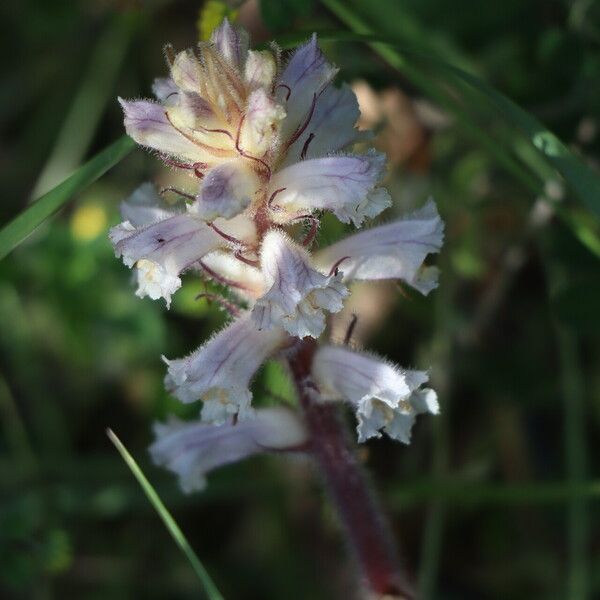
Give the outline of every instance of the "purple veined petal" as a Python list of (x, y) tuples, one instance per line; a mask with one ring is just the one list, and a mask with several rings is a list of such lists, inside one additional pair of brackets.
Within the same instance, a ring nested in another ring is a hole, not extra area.
[(213, 168), (207, 172), (202, 182), (193, 210), (202, 218), (208, 221), (212, 221), (219, 217), (229, 219), (239, 214), (247, 208), (254, 198), (260, 186), (260, 180), (247, 161), (240, 159), (233, 159)]
[(220, 53), (231, 65), (237, 69), (242, 69), (245, 63), (247, 52), (248, 54), (249, 38), (248, 33), (242, 28), (233, 27), (226, 17), (222, 23), (213, 33), (211, 37), (211, 41)]
[(337, 72), (337, 68), (327, 62), (317, 43), (317, 37), (315, 33), (308, 42), (296, 49), (290, 58), (277, 84), (277, 91), (278, 97), (285, 107), (287, 117), (282, 125), (282, 140), (286, 139), (293, 135), (296, 130), (304, 124), (312, 111), (313, 100), (321, 94), (325, 88), (333, 79)]
[(192, 49), (187, 49), (177, 53), (171, 65), (171, 77), (177, 87), (181, 91), (196, 93), (200, 92), (202, 80), (202, 70), (199, 62)]
[[(276, 193), (275, 204), (288, 212), (297, 213), (301, 211), (328, 210), (334, 213), (339, 220), (345, 223), (353, 222), (356, 227), (360, 226), (365, 218), (375, 216), (392, 204), (389, 195), (384, 188), (376, 187), (383, 176), (385, 165), (385, 155), (373, 151), (363, 155), (343, 155), (305, 160), (285, 168), (274, 174), (271, 180), (269, 194)], [(274, 218), (285, 219), (285, 214), (274, 212)]]
[(326, 275), (311, 267), (309, 254), (279, 230), (270, 230), (264, 238), (261, 253), (261, 268), (264, 279), (265, 293), (257, 299), (252, 311), (252, 317), (258, 328), (268, 330), (275, 327), (283, 327), (292, 335), (299, 337), (318, 337), (325, 328), (325, 311), (338, 312), (343, 308), (343, 300), (348, 294), (348, 290), (341, 282), (342, 274)]
[(251, 402), (252, 396), (249, 386), (256, 371), (281, 345), (287, 336), (283, 330), (258, 331), (252, 322), (248, 313), (244, 313), (189, 356), (175, 360), (165, 360), (168, 366), (168, 371), (165, 381), (165, 387), (177, 398), (186, 404), (200, 400), (204, 402), (202, 413), (203, 420), (213, 423), (223, 423), (236, 414), (240, 420), (252, 415)]
[(306, 129), (294, 144), (290, 145), (284, 164), (286, 166), (302, 159), (318, 158), (344, 149), (356, 143), (371, 138), (370, 132), (358, 130), (355, 126), (360, 115), (359, 105), (355, 94), (348, 84), (344, 84), (339, 88), (329, 85), (318, 98), (312, 118)]
[(169, 107), (168, 112), (169, 116), (176, 115), (177, 120), (183, 125), (193, 130), (199, 126), (204, 127), (209, 127), (214, 124), (214, 114), (209, 103), (198, 94), (194, 92), (180, 92), (178, 98), (178, 102), (176, 106)]
[(179, 89), (171, 77), (167, 77), (163, 78), (156, 78), (152, 85), (152, 92), (161, 104), (169, 103), (173, 103), (179, 92)]
[(156, 423), (154, 428), (155, 440), (149, 449), (153, 462), (158, 466), (164, 467), (178, 476), (180, 486), (184, 492), (189, 493), (203, 489), (206, 483), (205, 478), (206, 474), (215, 469), (244, 459), (255, 454), (276, 451), (294, 450), (305, 444), (307, 436), (301, 420), (291, 409), (280, 407), (260, 409), (255, 412), (254, 417), (234, 424), (231, 421), (220, 425), (212, 425), (200, 421), (184, 422), (173, 417), (165, 423)]
[(424, 261), (428, 254), (439, 252), (443, 242), (444, 226), (433, 200), (429, 200), (423, 207), (399, 220), (356, 233), (316, 253), (314, 257), (315, 262), (326, 271), (343, 258), (344, 281), (361, 280), (401, 279), (425, 295), (437, 286), (437, 271), (423, 266)]
[(353, 406), (356, 412), (358, 423), (357, 430), (360, 443), (371, 437), (381, 437), (382, 431), (392, 438), (408, 444), (410, 440), (410, 434), (417, 415), (425, 413), (437, 414), (440, 410), (434, 390), (420, 387), (428, 381), (428, 373), (421, 371), (405, 371), (377, 357), (338, 346), (321, 346), (316, 352), (313, 363), (313, 375), (320, 391), (320, 397), (325, 401), (344, 400)]
[(148, 296), (153, 299), (165, 298), (168, 307), (173, 293), (181, 286), (180, 274), (190, 267), (206, 254), (223, 245), (223, 238), (218, 235), (201, 220), (188, 213), (176, 215), (155, 223), (138, 228), (126, 221), (112, 228), (109, 235), (117, 257), (122, 257), (124, 264), (130, 267), (137, 266), (138, 288), (136, 294), (140, 297)]
[(165, 154), (180, 157), (193, 163), (204, 161), (211, 158), (204, 149), (177, 131), (169, 121), (164, 108), (158, 103), (143, 100), (133, 101), (127, 101), (119, 98), (124, 114), (124, 121), (127, 134), (139, 144), (153, 149)]
[(121, 205), (121, 214), (123, 221), (128, 221), (133, 227), (137, 229), (185, 212), (185, 207), (180, 203), (172, 204), (168, 204), (165, 200), (158, 192), (156, 188), (153, 184), (146, 182), (137, 188)]

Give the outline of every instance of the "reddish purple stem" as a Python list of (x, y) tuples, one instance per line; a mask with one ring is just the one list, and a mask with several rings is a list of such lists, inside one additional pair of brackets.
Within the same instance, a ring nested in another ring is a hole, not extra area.
[(350, 546), (360, 567), (369, 591), (380, 595), (391, 594), (410, 600), (414, 598), (414, 592), (401, 569), (391, 535), (390, 527), (370, 489), (369, 483), (353, 452), (335, 406), (314, 401), (318, 391), (311, 375), (311, 366), (316, 347), (316, 341), (308, 338), (299, 342), (297, 352), (288, 360), (309, 433), (312, 452), (319, 465), (347, 537)]

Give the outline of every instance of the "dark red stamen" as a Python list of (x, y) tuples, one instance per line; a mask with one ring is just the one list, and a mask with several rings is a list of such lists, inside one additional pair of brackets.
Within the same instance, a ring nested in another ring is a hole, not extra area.
[(293, 218), (292, 220), (298, 220), (303, 219), (307, 220), (311, 222), (311, 226), (305, 238), (302, 243), (303, 246), (309, 246), (314, 240), (318, 231), (318, 227), (320, 223), (318, 218), (310, 214), (300, 215)]
[(277, 90), (277, 89), (281, 87), (286, 89), (287, 91), (286, 97), (285, 99), (286, 103), (289, 99), (291, 94), (291, 87), (285, 84), (278, 84), (275, 89)]
[(244, 290), (248, 290), (247, 287), (233, 280), (223, 277), (217, 273), (212, 269), (205, 264), (202, 260), (199, 260), (198, 263), (201, 268), (205, 271), (208, 276), (216, 281), (222, 285), (229, 287), (233, 287)]
[(256, 260), (249, 259), (243, 256), (242, 251), (238, 250), (234, 253), (234, 257), (241, 261), (242, 262), (250, 266), (257, 267), (261, 264), (258, 262), (260, 261)]
[(208, 128), (201, 126), (196, 127), (198, 128), (194, 128), (194, 130), (199, 131), (207, 132), (208, 133), (220, 133), (225, 135), (231, 139), (233, 142), (233, 137), (229, 131), (222, 129), (214, 129)]
[(178, 195), (191, 201), (195, 201), (195, 196), (191, 194), (186, 193), (174, 187), (166, 187), (162, 189), (159, 192), (161, 196), (168, 192), (172, 192), (177, 194)]
[(241, 132), (244, 120), (246, 115), (244, 114), (241, 118), (239, 124), (237, 132), (235, 141), (235, 145), (236, 149), (240, 155), (244, 157), (255, 161), (259, 163), (266, 169), (267, 173), (267, 178), (270, 179), (271, 177), (271, 169), (269, 165), (263, 160), (247, 153), (241, 148), (240, 143)]
[(339, 266), (342, 262), (351, 258), (350, 256), (344, 256), (335, 262), (333, 266), (331, 268), (328, 276), (337, 275)]
[(307, 152), (310, 144), (314, 138), (315, 134), (311, 132), (308, 137), (303, 146), (300, 156), (301, 160), (305, 160)]
[(196, 296), (194, 300), (199, 300), (205, 298), (210, 301), (215, 301), (231, 315), (229, 316), (237, 317), (240, 315), (240, 311), (238, 307), (224, 298), (224, 297), (218, 294), (210, 293), (201, 293)]
[(246, 246), (247, 244), (237, 238), (225, 233), (212, 222), (207, 222), (207, 225), (212, 228), (215, 232), (226, 240), (234, 244), (242, 246)]
[(343, 344), (347, 346), (350, 342), (358, 320), (358, 316), (356, 314), (352, 314), (352, 316), (345, 335)]
[(285, 188), (280, 188), (274, 191), (271, 195), (268, 201), (267, 205), (269, 209), (274, 210), (282, 210), (282, 208), (278, 206), (274, 206), (272, 205), (273, 201), (277, 194), (286, 190), (287, 188), (283, 187)]
[(314, 113), (317, 97), (316, 92), (313, 97), (310, 109), (306, 118), (302, 125), (299, 127), (287, 142), (284, 149), (284, 153), (295, 141), (297, 141), (302, 134), (308, 126), (311, 120)]

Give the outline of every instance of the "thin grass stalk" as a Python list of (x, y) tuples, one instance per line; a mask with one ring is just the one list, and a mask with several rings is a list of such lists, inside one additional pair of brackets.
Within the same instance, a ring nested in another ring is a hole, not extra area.
[[(579, 349), (575, 336), (559, 326), (557, 336), (561, 369), (561, 380), (565, 419), (564, 439), (566, 462), (567, 478), (570, 485), (580, 485), (585, 479), (587, 468), (585, 437), (585, 413), (584, 406), (585, 392), (579, 358)], [(567, 543), (568, 555), (567, 560), (566, 597), (575, 600), (582, 600), (588, 597), (589, 589), (589, 568), (588, 559), (589, 537), (589, 521), (588, 504), (585, 498), (572, 496), (567, 507)]]

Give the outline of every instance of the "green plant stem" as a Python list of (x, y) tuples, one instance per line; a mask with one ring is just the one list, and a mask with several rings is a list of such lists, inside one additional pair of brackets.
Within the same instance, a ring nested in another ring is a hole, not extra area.
[(38, 178), (31, 195), (33, 200), (56, 185), (77, 168), (86, 154), (112, 92), (116, 78), (130, 42), (138, 24), (138, 19), (132, 14), (122, 15), (118, 14), (113, 20), (99, 38), (90, 58), (88, 67), (58, 135), (53, 148)]

